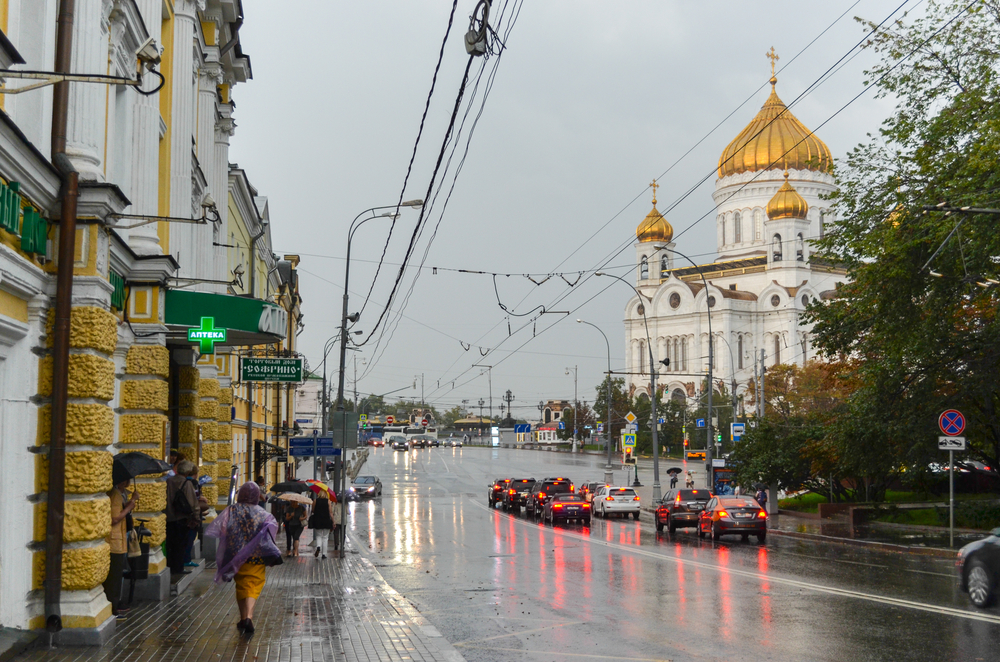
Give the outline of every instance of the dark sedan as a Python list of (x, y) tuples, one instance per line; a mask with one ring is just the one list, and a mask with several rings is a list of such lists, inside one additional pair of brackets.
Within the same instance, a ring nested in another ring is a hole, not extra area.
[(514, 514), (519, 514), (521, 509), (527, 502), (530, 497), (532, 488), (536, 482), (534, 478), (528, 478), (524, 479), (512, 479), (506, 489), (502, 500), (503, 504), (503, 509)]
[(542, 520), (554, 524), (559, 520), (571, 521), (575, 520), (589, 525), (591, 521), (592, 505), (576, 494), (556, 494), (545, 502), (542, 512)]
[(348, 489), (348, 500), (358, 500), (364, 498), (369, 498), (380, 497), (382, 494), (382, 484), (379, 478), (375, 476), (367, 475), (369, 476), (357, 476), (352, 485)]
[(498, 478), (492, 483), (488, 485), (488, 504), (492, 509), (497, 503), (502, 503), (504, 492), (511, 480), (510, 478)]
[(712, 535), (713, 540), (718, 541), (722, 535), (740, 535), (745, 542), (750, 535), (755, 535), (760, 543), (765, 542), (767, 530), (767, 515), (754, 498), (741, 496), (719, 496), (711, 498), (700, 515), (698, 525), (698, 536)]
[(985, 538), (966, 545), (959, 550), (957, 563), (961, 590), (968, 593), (970, 601), (975, 607), (984, 608), (996, 602), (997, 580), (1000, 575), (1000, 528), (996, 528)]
[(675, 532), (676, 528), (685, 527), (697, 527), (700, 513), (713, 495), (706, 489), (677, 489), (668, 492), (657, 506), (656, 511), (656, 531), (661, 532), (666, 527), (671, 534)]

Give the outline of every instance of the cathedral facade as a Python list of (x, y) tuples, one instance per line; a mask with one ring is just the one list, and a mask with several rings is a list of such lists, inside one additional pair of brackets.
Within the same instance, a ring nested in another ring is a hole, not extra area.
[[(833, 217), (828, 195), (837, 190), (831, 172), (833, 159), (826, 145), (790, 113), (775, 91), (777, 80), (772, 74), (770, 95), (757, 115), (720, 154), (714, 195), (718, 258), (712, 264), (696, 265), (675, 250), (672, 226), (657, 209), (654, 189), (653, 208), (637, 228), (635, 285), (640, 295), (631, 297), (625, 308), (627, 387), (636, 394), (651, 394), (651, 368), (657, 368), (657, 385), (669, 397), (694, 404), (708, 370), (710, 337), (713, 344), (713, 378), (717, 388), (724, 383), (726, 390), (742, 395), (753, 379), (755, 363), (763, 354), (766, 367), (786, 362), (801, 365), (813, 357), (808, 327), (801, 324), (805, 307), (815, 299), (831, 298), (838, 284), (847, 278), (844, 270), (811, 257), (811, 241), (822, 236)], [(648, 346), (652, 343), (653, 367)]]

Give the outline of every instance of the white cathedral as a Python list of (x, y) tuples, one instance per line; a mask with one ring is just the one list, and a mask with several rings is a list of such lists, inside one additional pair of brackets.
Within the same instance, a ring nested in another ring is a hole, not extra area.
[(657, 386), (666, 390), (664, 396), (687, 401), (698, 396), (708, 367), (709, 310), (714, 343), (713, 380), (731, 392), (735, 381), (737, 395), (743, 394), (754, 377), (754, 362), (764, 350), (766, 366), (782, 363), (805, 364), (812, 356), (808, 328), (799, 323), (809, 301), (830, 298), (846, 277), (845, 270), (810, 258), (811, 240), (822, 236), (833, 215), (825, 196), (837, 190), (831, 173), (832, 157), (828, 147), (789, 112), (774, 90), (777, 81), (772, 72), (771, 93), (758, 114), (723, 151), (719, 159), (715, 192), (718, 256), (716, 262), (695, 267), (675, 251), (672, 226), (656, 208), (654, 181), (653, 208), (636, 229), (636, 287), (641, 296), (632, 296), (625, 308), (627, 387), (635, 394), (651, 394), (648, 342), (652, 342), (655, 362), (671, 359), (667, 367), (657, 362)]

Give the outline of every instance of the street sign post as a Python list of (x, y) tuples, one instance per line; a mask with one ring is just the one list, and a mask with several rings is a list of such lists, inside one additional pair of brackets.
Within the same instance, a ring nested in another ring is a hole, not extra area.
[(627, 433), (622, 435), (622, 442), (623, 448), (630, 449), (628, 448), (634, 449), (636, 444), (636, 435), (633, 433)]
[(390, 415), (387, 415), (385, 419), (387, 425), (393, 425), (395, 421), (394, 416)]
[(706, 426), (706, 420), (703, 418), (700, 418), (696, 419), (696, 427), (699, 428), (705, 428)]
[(635, 414), (633, 412), (629, 411), (624, 417), (626, 421), (630, 424), (635, 423), (635, 422), (637, 418)]
[(421, 421), (421, 425), (423, 428), (427, 428), (429, 425), (429, 421), (426, 419), (422, 419)]
[(965, 416), (955, 409), (948, 409), (940, 414), (938, 421), (940, 430), (945, 436), (939, 437), (939, 449), (946, 449), (949, 453), (949, 489), (950, 493), (949, 506), (949, 533), (950, 547), (954, 547), (954, 450), (965, 450), (965, 438), (958, 436), (964, 431), (966, 424)]
[(731, 423), (731, 436), (734, 442), (740, 441), (745, 431), (745, 423), (737, 423), (733, 422), (735, 423)]
[(597, 424), (597, 431), (600, 433), (604, 431), (604, 426), (603, 422), (598, 421)]
[(368, 417), (367, 416), (366, 414), (360, 414), (359, 417), (359, 421), (364, 422), (362, 423), (367, 422)]

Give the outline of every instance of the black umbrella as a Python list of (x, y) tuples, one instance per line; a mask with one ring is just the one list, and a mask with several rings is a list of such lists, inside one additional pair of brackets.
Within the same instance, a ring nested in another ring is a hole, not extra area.
[(279, 493), (293, 492), (300, 493), (307, 491), (311, 488), (306, 483), (298, 481), (287, 481), (285, 482), (278, 483), (272, 486), (269, 491)]
[(683, 472), (682, 468), (675, 467), (671, 467), (666, 470), (667, 475), (668, 474), (679, 474)]
[(113, 462), (113, 484), (117, 484), (134, 478), (141, 475), (165, 473), (172, 467), (166, 462), (152, 457), (145, 453), (137, 451), (115, 454)]

